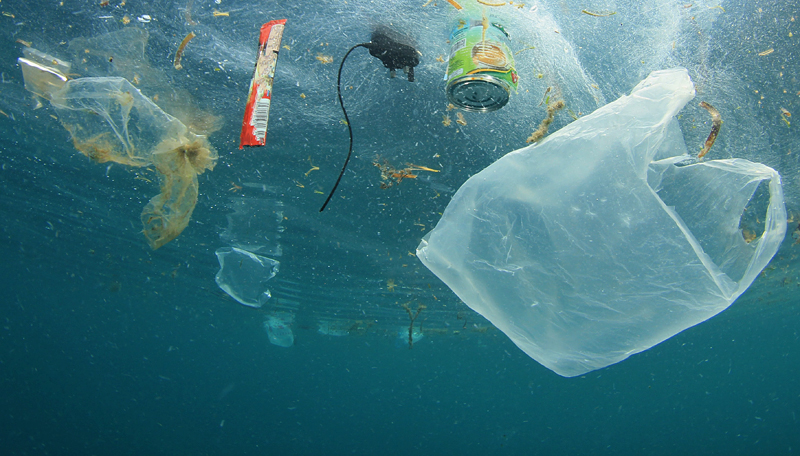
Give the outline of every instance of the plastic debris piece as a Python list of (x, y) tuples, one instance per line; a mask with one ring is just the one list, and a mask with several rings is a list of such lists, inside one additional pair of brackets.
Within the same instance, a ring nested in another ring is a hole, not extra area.
[(58, 69), (33, 64), (30, 59), (22, 63), (26, 87), (50, 100), (59, 115), (60, 122), (70, 133), (75, 148), (94, 161), (100, 163), (113, 162), (135, 167), (155, 165), (161, 181), (161, 193), (152, 198), (141, 214), (145, 235), (151, 247), (157, 249), (178, 236), (188, 224), (197, 201), (198, 191), (197, 175), (213, 168), (218, 155), (204, 137), (193, 133), (180, 121), (163, 111), (126, 79), (117, 77), (83, 78), (65, 81)]
[(273, 80), (283, 32), (286, 19), (281, 19), (268, 22), (262, 25), (259, 38), (259, 48), (256, 67), (249, 92), (241, 131), (239, 148), (241, 149), (245, 146), (265, 146), (270, 106), (272, 95)]
[[(654, 72), (634, 88), (633, 92), (573, 122), (536, 144), (508, 154), (471, 178), (456, 192), (437, 225), (420, 243), (416, 256), (470, 307), (488, 319), (528, 355), (562, 376), (572, 377), (622, 361), (716, 315), (732, 304), (750, 285), (771, 260), (785, 236), (787, 219), (779, 173), (767, 166), (741, 159), (716, 160), (685, 165), (691, 159), (675, 116), (694, 95), (694, 87), (685, 68)], [(748, 244), (743, 238), (740, 223), (744, 210), (760, 184), (769, 189), (769, 205), (758, 214), (763, 232)]]
[(67, 76), (70, 72), (71, 64), (45, 53), (30, 47), (23, 48), (23, 57), (17, 59), (22, 71), (26, 90), (44, 98), (49, 99), (52, 93), (62, 88), (69, 78)]
[(202, 174), (207, 169), (213, 169), (217, 157), (216, 153), (203, 137), (197, 136), (192, 141), (184, 137), (177, 139), (168, 139), (159, 144), (153, 154), (153, 162), (159, 174), (161, 193), (152, 198), (141, 214), (141, 219), (144, 226), (144, 233), (152, 249), (157, 249), (177, 237), (188, 225), (199, 194), (198, 174)]
[(287, 348), (292, 346), (294, 343), (294, 335), (291, 326), (294, 320), (294, 314), (287, 312), (276, 312), (268, 317), (264, 323), (264, 327), (268, 334), (270, 343), (274, 345)]
[(246, 306), (260, 308), (271, 298), (271, 293), (265, 284), (278, 273), (280, 262), (275, 260), (233, 247), (225, 247), (215, 250), (221, 268), (216, 275), (215, 280), (218, 286), (226, 293), (238, 302)]

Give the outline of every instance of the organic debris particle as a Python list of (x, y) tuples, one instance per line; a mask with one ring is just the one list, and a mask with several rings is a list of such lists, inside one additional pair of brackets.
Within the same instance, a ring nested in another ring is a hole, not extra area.
[(549, 94), (552, 88), (551, 86), (548, 86), (543, 96), (542, 100), (539, 104), (538, 106), (541, 106), (547, 103), (549, 100), (548, 94)]
[(413, 172), (415, 171), (440, 172), (438, 170), (423, 166), (406, 163), (407, 167), (400, 170), (395, 168), (386, 160), (377, 155), (372, 164), (381, 170), (381, 189), (387, 189), (399, 183), (404, 179), (412, 179), (418, 176)]
[(721, 127), (722, 121), (719, 112), (712, 106), (704, 101), (699, 105), (708, 111), (712, 118), (712, 129), (706, 140), (703, 148), (698, 155), (698, 160), (707, 154), (714, 143)]
[(770, 48), (766, 50), (758, 53), (758, 56), (766, 56), (771, 54), (775, 51), (774, 50), (773, 48)]
[(184, 50), (190, 40), (196, 36), (193, 32), (189, 32), (182, 41), (179, 46), (174, 59), (174, 69), (178, 70), (182, 69), (181, 61)]
[(600, 12), (593, 12), (585, 9), (581, 11), (584, 15), (585, 14), (596, 17), (608, 17), (618, 14), (615, 12), (604, 12), (606, 11)]
[(229, 12), (222, 12), (215, 9), (213, 11), (213, 16), (216, 17), (229, 17)]
[(468, 124), (467, 123), (462, 113), (461, 112), (457, 112), (456, 115), (456, 123), (462, 126), (466, 126)]
[(321, 54), (317, 54), (316, 59), (323, 64), (328, 64), (333, 63), (333, 58), (332, 56), (328, 56)]
[(443, 115), (443, 118), (442, 123), (445, 127), (449, 127), (451, 124), (451, 118), (447, 115)]
[(557, 100), (547, 105), (547, 117), (541, 122), (536, 131), (535, 131), (526, 139), (526, 143), (534, 143), (539, 141), (546, 135), (550, 125), (553, 121), (557, 111), (565, 107), (565, 103), (561, 100)]
[(308, 177), (311, 172), (320, 169), (318, 166), (313, 165), (310, 155), (308, 158), (308, 161), (311, 167), (305, 174), (306, 177)]

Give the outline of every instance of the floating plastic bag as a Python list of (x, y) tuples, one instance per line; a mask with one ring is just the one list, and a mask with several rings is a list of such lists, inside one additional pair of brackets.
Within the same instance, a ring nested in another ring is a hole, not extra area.
[(230, 296), (243, 305), (259, 308), (265, 304), (272, 296), (265, 283), (278, 273), (280, 263), (275, 260), (233, 247), (224, 247), (215, 251), (221, 268), (214, 279), (219, 287)]
[(188, 224), (198, 197), (198, 184), (197, 175), (213, 168), (218, 155), (204, 137), (190, 132), (184, 124), (162, 110), (124, 78), (113, 77), (71, 79), (59, 90), (51, 94), (51, 103), (56, 109), (64, 126), (71, 134), (74, 146), (85, 155), (98, 163), (115, 162), (134, 167), (154, 165), (159, 173), (161, 193), (152, 198), (141, 214), (145, 235), (151, 247), (157, 249), (178, 236)]
[(59, 119), (72, 137), (73, 145), (86, 156), (99, 163), (113, 162), (135, 167), (154, 165), (159, 174), (161, 193), (152, 198), (141, 214), (145, 235), (151, 247), (157, 249), (177, 237), (188, 224), (198, 197), (198, 174), (213, 169), (218, 155), (204, 136), (194, 134), (179, 120), (163, 111), (126, 79), (118, 77), (83, 78), (68, 80), (61, 72), (69, 70), (69, 65), (54, 58), (50, 67), (40, 61), (48, 56), (36, 50), (28, 50), (25, 58), (19, 58), (27, 89), (50, 100), (59, 115)]
[[(99, 163), (114, 162), (133, 167), (155, 166), (159, 174), (161, 193), (152, 198), (141, 214), (145, 235), (151, 247), (157, 249), (177, 237), (188, 224), (198, 197), (198, 175), (214, 167), (218, 155), (205, 136), (195, 134), (180, 120), (164, 111), (124, 77), (86, 77), (70, 80), (74, 65), (32, 48), (24, 48), (24, 57), (18, 59), (27, 90), (50, 101), (63, 125), (70, 133), (75, 147), (86, 156)], [(132, 29), (87, 40), (82, 38), (73, 40), (70, 47), (76, 56), (82, 74), (124, 72), (141, 83), (139, 74), (146, 75), (148, 88), (172, 91), (177, 102), (168, 103), (174, 110), (193, 112), (188, 118), (205, 131), (213, 131), (214, 118), (193, 106), (190, 96), (172, 90), (144, 61), (144, 49), (147, 39), (147, 31)], [(90, 64), (89, 60), (104, 62), (105, 68)], [(122, 43), (126, 45), (113, 52), (108, 48)], [(113, 53), (116, 57), (112, 60), (107, 57)]]
[[(419, 259), (473, 309), (488, 319), (531, 357), (562, 376), (575, 376), (619, 362), (721, 312), (746, 290), (776, 252), (785, 234), (786, 216), (779, 174), (767, 166), (739, 159), (706, 161), (682, 166), (689, 159), (675, 115), (695, 94), (686, 69), (654, 72), (628, 95), (578, 120), (535, 145), (510, 153), (467, 181), (454, 196), (434, 230), (425, 237), (416, 251)], [(764, 221), (764, 233), (747, 243), (739, 226), (743, 211), (761, 181), (768, 181), (769, 206), (759, 217)]]
[(294, 320), (294, 316), (292, 313), (284, 312), (276, 312), (268, 317), (265, 321), (263, 325), (268, 334), (269, 340), (273, 345), (284, 347), (291, 347), (294, 342), (294, 336), (291, 327)]

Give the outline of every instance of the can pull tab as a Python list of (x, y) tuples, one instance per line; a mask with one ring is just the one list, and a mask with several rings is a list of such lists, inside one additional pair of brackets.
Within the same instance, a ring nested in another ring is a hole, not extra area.
[(394, 75), (397, 69), (401, 69), (407, 74), (409, 82), (414, 82), (414, 67), (419, 64), (419, 52), (413, 47), (395, 40), (382, 30), (376, 30), (371, 37), (371, 41), (365, 44), (371, 55), (381, 60), (385, 67), (389, 69), (391, 74)]

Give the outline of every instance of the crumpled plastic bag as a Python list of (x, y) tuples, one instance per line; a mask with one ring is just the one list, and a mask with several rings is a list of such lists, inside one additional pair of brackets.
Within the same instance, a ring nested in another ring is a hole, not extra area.
[(157, 249), (178, 236), (188, 224), (197, 201), (199, 192), (198, 175), (214, 168), (218, 155), (205, 136), (194, 134), (179, 120), (162, 110), (127, 80), (120, 77), (86, 77), (67, 81), (59, 90), (49, 93), (51, 103), (59, 115), (59, 120), (70, 133), (75, 147), (86, 156), (99, 163), (114, 162), (135, 167), (154, 165), (159, 175), (161, 193), (152, 198), (141, 214), (145, 235), (151, 247)]
[[(533, 146), (510, 153), (469, 179), (456, 193), (436, 227), (421, 241), (416, 256), (469, 306), (489, 320), (527, 354), (559, 375), (572, 377), (617, 363), (723, 311), (743, 293), (775, 254), (786, 232), (786, 215), (779, 173), (767, 166), (740, 159), (716, 160), (691, 163), (675, 116), (694, 95), (694, 87), (685, 69), (656, 71), (625, 96), (576, 121)], [(744, 210), (762, 180), (769, 189), (769, 205), (759, 218), (764, 221), (763, 233), (747, 242), (739, 225)]]
[[(145, 30), (122, 31), (87, 40), (77, 38), (70, 45), (83, 72), (121, 72), (132, 75), (134, 82), (139, 80), (139, 73), (146, 76), (149, 88), (172, 91), (174, 102), (167, 103), (173, 110), (190, 111), (194, 130), (172, 115), (166, 112), (125, 78), (116, 76), (70, 79), (72, 64), (32, 48), (23, 49), (24, 57), (18, 59), (27, 90), (50, 101), (61, 123), (70, 133), (74, 147), (97, 163), (114, 162), (133, 167), (155, 166), (159, 176), (161, 193), (151, 199), (142, 212), (143, 232), (153, 250), (157, 249), (177, 237), (188, 225), (198, 197), (198, 175), (214, 168), (218, 155), (205, 136), (196, 134), (197, 128), (207, 132), (214, 131), (215, 117), (194, 108), (189, 95), (172, 89), (145, 61), (144, 52), (148, 34)], [(89, 62), (114, 62), (115, 71), (91, 67)], [(125, 44), (114, 59), (108, 59), (111, 49), (120, 43), (120, 37)]]

